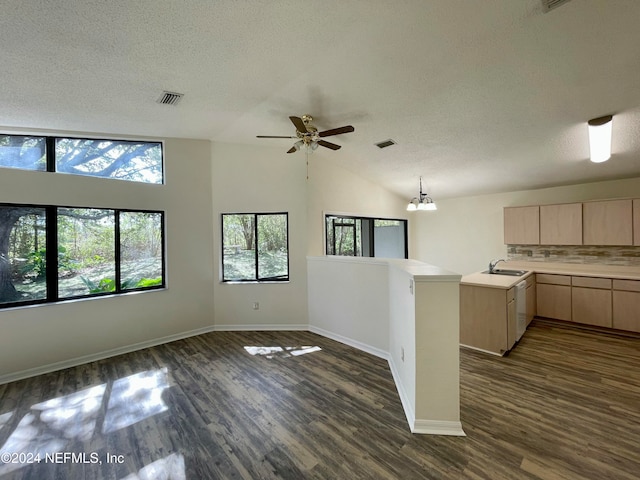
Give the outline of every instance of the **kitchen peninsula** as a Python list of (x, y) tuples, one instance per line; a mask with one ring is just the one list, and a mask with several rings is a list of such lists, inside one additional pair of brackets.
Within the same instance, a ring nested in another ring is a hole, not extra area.
[(498, 355), (505, 355), (516, 345), (516, 285), (526, 281), (526, 325), (536, 316), (629, 332), (640, 333), (640, 266), (626, 266), (541, 262), (509, 261), (501, 264), (502, 268), (525, 270), (525, 274), (517, 277), (476, 272), (462, 277), (460, 287), (460, 345)]

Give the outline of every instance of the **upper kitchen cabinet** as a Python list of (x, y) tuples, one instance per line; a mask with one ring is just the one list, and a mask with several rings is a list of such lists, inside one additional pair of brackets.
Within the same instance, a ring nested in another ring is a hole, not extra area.
[(582, 203), (565, 204), (547, 205), (540, 206), (540, 245), (583, 245), (583, 230)]
[(504, 244), (538, 245), (540, 241), (540, 210), (539, 206), (528, 206), (524, 207), (504, 207)]
[(583, 241), (584, 245), (610, 245), (614, 246), (633, 245), (633, 211), (631, 198), (622, 200), (614, 200), (587, 202), (583, 204)]
[(634, 245), (640, 246), (640, 199), (634, 199), (633, 202), (633, 232)]

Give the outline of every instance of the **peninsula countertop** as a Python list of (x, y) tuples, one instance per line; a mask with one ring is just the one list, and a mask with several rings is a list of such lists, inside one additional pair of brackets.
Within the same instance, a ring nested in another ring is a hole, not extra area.
[(538, 262), (506, 261), (499, 264), (497, 269), (527, 270), (526, 274), (518, 277), (499, 275), (494, 275), (478, 272), (462, 276), (461, 284), (480, 286), (492, 288), (508, 289), (535, 273), (577, 276), (599, 277), (632, 280), (640, 280), (640, 266), (626, 266), (595, 264), (562, 263), (548, 262)]

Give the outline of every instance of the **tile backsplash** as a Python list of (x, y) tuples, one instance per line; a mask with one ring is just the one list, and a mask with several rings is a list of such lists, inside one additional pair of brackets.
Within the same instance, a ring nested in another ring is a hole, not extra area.
[(620, 247), (604, 246), (554, 246), (546, 245), (542, 246), (526, 245), (508, 245), (507, 250), (508, 260), (526, 261), (572, 263), (581, 264), (599, 264), (629, 266), (640, 266), (640, 246), (624, 246)]

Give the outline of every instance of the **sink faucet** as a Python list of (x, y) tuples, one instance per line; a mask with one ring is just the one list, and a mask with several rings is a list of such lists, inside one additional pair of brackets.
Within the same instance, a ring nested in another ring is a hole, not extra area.
[(502, 262), (506, 261), (503, 259), (497, 259), (499, 260), (494, 260), (490, 261), (489, 266), (489, 274), (494, 273), (495, 268), (498, 263), (502, 261)]

